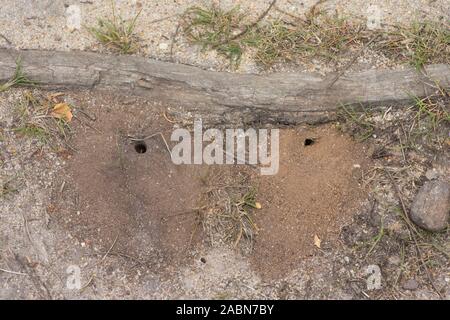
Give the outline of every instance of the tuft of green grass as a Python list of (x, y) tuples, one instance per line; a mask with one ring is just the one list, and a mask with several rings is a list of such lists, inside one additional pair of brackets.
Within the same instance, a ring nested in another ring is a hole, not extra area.
[(130, 54), (135, 52), (139, 49), (137, 38), (135, 32), (136, 22), (141, 12), (140, 10), (132, 20), (124, 20), (121, 16), (116, 14), (114, 4), (112, 4), (112, 18), (98, 18), (98, 26), (92, 27), (88, 27), (87, 30), (101, 43), (107, 47), (123, 54)]
[(294, 30), (280, 21), (275, 21), (265, 25), (260, 26), (256, 29), (251, 31), (250, 35), (251, 37), (248, 42), (250, 46), (255, 49), (255, 55), (254, 57), (257, 62), (262, 65), (268, 67), (272, 65), (277, 61), (281, 59), (292, 61), (294, 58), (293, 52), (295, 51), (295, 41)]
[(278, 20), (258, 27), (254, 30), (255, 42), (254, 46), (256, 49), (255, 60), (264, 66), (269, 67), (277, 62), (290, 61), (296, 61), (307, 58), (318, 58), (335, 61), (351, 46), (363, 42), (363, 35), (358, 31), (362, 29), (362, 24), (355, 22), (350, 22), (344, 18), (319, 12), (316, 16), (311, 16), (311, 20), (300, 20), (293, 24), (289, 24), (282, 20)]
[(231, 293), (224, 291), (222, 292), (220, 292), (216, 293), (216, 294), (213, 298), (213, 299), (218, 300), (229, 300), (233, 298), (231, 297), (233, 297)]
[(425, 119), (430, 123), (433, 130), (435, 130), (440, 123), (445, 122), (450, 124), (450, 114), (445, 108), (444, 103), (440, 103), (429, 96), (426, 97), (420, 100), (418, 97), (413, 97), (414, 101), (414, 108), (416, 109), (416, 113), (415, 117), (419, 123), (424, 119)]
[(330, 15), (319, 13), (310, 16), (308, 20), (300, 20), (293, 24), (280, 19), (269, 23), (258, 22), (254, 24), (247, 25), (243, 23), (246, 13), (241, 13), (238, 6), (226, 11), (215, 6), (206, 9), (196, 6), (188, 9), (183, 16), (184, 34), (191, 43), (202, 46), (202, 50), (215, 50), (230, 60), (230, 64), (234, 66), (238, 65), (244, 51), (252, 47), (255, 52), (254, 57), (257, 63), (268, 67), (279, 61), (291, 61), (307, 57), (315, 56), (335, 60), (337, 54), (341, 52), (351, 44), (360, 41), (360, 35), (358, 30), (362, 29), (362, 24), (352, 23), (335, 15)]
[(183, 31), (188, 40), (192, 43), (201, 46), (203, 50), (215, 50), (220, 54), (229, 59), (231, 65), (236, 65), (240, 62), (244, 49), (242, 41), (234, 38), (244, 27), (242, 23), (246, 15), (240, 12), (239, 7), (237, 6), (227, 11), (215, 6), (208, 8), (203, 8), (194, 6), (187, 9), (183, 15)]
[(414, 22), (408, 26), (396, 26), (395, 30), (385, 32), (382, 34), (385, 39), (379, 44), (378, 49), (389, 54), (407, 59), (411, 65), (420, 70), (426, 63), (450, 63), (450, 29), (442, 23), (427, 21), (422, 22)]
[(246, 14), (239, 13), (239, 7), (235, 7), (227, 12), (214, 6), (208, 9), (193, 7), (187, 10), (185, 14), (184, 31), (187, 37), (192, 43), (201, 45), (203, 49), (215, 50), (229, 58), (231, 62), (238, 63), (245, 49), (254, 48), (254, 58), (258, 63), (268, 67), (279, 61), (291, 61), (311, 56), (322, 57), (334, 60), (336, 55), (353, 43), (360, 41), (360, 36), (357, 30), (362, 29), (361, 25), (349, 22), (343, 18), (320, 13), (316, 14), (305, 21), (299, 20), (294, 24), (281, 20), (265, 23), (257, 23), (245, 33), (241, 31), (248, 27), (242, 24), (243, 18)]
[(375, 237), (372, 238), (370, 248), (366, 254), (366, 258), (370, 256), (370, 254), (371, 254), (382, 239), (384, 237), (385, 233), (384, 224), (382, 219), (381, 224), (378, 233)]
[(16, 61), (16, 69), (14, 74), (12, 78), (5, 83), (1, 85), (0, 86), (0, 92), (1, 92), (5, 91), (14, 86), (16, 86), (35, 85), (36, 83), (28, 78), (23, 71), (22, 63), (20, 58), (19, 57)]
[(253, 209), (257, 209), (256, 194), (256, 189), (252, 187), (238, 200), (233, 203), (237, 210), (231, 211), (232, 218), (235, 222), (235, 230), (236, 234), (234, 238), (234, 246), (237, 246), (243, 237), (253, 242), (254, 235), (257, 233), (258, 229), (253, 221), (252, 216)]
[(48, 130), (44, 127), (39, 126), (36, 124), (28, 123), (26, 123), (22, 125), (13, 129), (13, 131), (23, 136), (29, 137), (30, 138), (34, 138), (38, 140), (42, 143), (45, 144), (47, 143), (50, 136), (50, 134)]
[(421, 99), (417, 97), (413, 97), (414, 103), (412, 107), (410, 108), (413, 114), (410, 125), (410, 129), (407, 135), (408, 146), (414, 149), (419, 145), (424, 143), (430, 148), (435, 148), (440, 149), (444, 146), (446, 138), (448, 140), (448, 130), (450, 127), (450, 114), (448, 110), (449, 100), (448, 92), (442, 91), (438, 94), (432, 95)]
[[(255, 236), (259, 231), (254, 221), (256, 210), (261, 209), (261, 205), (256, 201), (257, 189), (253, 186), (249, 184), (249, 176), (246, 174), (238, 174), (239, 182), (227, 180), (223, 181), (224, 177), (219, 173), (210, 172), (204, 179), (206, 190), (202, 197), (201, 218), (203, 229), (210, 241), (212, 245), (219, 243), (232, 245), (234, 248), (240, 245), (243, 250), (252, 249)], [(222, 181), (218, 185), (209, 183), (213, 181)]]

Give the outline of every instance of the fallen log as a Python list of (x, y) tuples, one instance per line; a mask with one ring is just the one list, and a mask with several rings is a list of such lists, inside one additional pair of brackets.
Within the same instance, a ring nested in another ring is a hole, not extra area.
[(197, 67), (154, 60), (142, 57), (130, 56), (119, 56), (77, 51), (63, 52), (36, 50), (24, 50), (0, 49), (0, 83), (4, 82), (14, 74), (17, 58), (20, 57), (25, 74), (40, 85), (55, 88), (77, 88), (110, 89), (165, 102), (175, 107), (171, 112), (184, 118), (202, 117), (205, 122), (214, 123), (277, 123), (288, 124), (325, 122), (334, 118), (336, 111), (340, 105), (362, 105), (371, 106), (393, 104), (401, 104), (411, 101), (413, 96), (422, 97), (433, 91), (436, 84), (448, 89), (450, 83), (450, 66), (443, 64), (426, 66), (424, 74), (412, 68), (397, 70), (369, 70), (361, 72), (344, 74), (337, 79), (334, 74), (324, 76), (308, 73), (276, 73), (265, 75), (244, 74), (208, 71)]

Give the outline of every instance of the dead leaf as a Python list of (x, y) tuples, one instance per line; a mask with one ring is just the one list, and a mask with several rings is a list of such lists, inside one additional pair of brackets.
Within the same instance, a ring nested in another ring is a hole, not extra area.
[(316, 235), (314, 235), (314, 245), (319, 248), (321, 248), (321, 239)]
[(68, 104), (66, 103), (57, 103), (53, 108), (53, 110), (51, 114), (54, 117), (59, 119), (63, 119), (69, 122), (71, 121), (73, 116), (70, 108)]

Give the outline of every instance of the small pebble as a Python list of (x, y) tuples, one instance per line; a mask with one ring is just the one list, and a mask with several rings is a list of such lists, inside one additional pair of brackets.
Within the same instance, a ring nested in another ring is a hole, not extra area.
[(450, 207), (450, 183), (443, 181), (434, 180), (430, 181), (427, 181), (419, 190), (413, 201), (410, 214), (412, 221), (419, 226), (429, 231), (442, 231), (446, 229), (448, 224)]
[(408, 279), (403, 285), (403, 289), (413, 291), (417, 289), (419, 285), (417, 281), (414, 279)]

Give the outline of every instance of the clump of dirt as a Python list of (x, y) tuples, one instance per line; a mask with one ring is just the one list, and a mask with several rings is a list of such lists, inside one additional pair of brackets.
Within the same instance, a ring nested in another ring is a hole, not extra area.
[(360, 208), (366, 198), (366, 194), (359, 182), (363, 170), (369, 163), (366, 148), (330, 126), (324, 126), (313, 128), (300, 128), (285, 130), (280, 135), (280, 169), (277, 175), (259, 177), (258, 199), (262, 204), (262, 209), (258, 212), (256, 222), (260, 229), (255, 245), (252, 261), (255, 267), (263, 277), (280, 278), (298, 265), (301, 259), (313, 254), (315, 250), (326, 250), (337, 237), (341, 229)]

